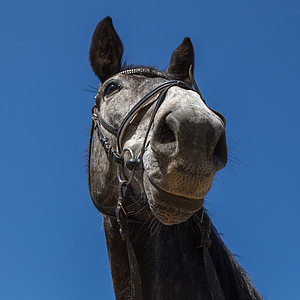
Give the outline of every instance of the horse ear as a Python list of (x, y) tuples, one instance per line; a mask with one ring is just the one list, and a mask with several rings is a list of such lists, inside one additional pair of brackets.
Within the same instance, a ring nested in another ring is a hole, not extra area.
[(93, 35), (89, 54), (89, 58), (91, 66), (95, 74), (99, 77), (100, 81), (105, 81), (109, 77), (121, 70), (121, 61), (123, 53), (123, 46), (121, 41), (113, 26), (111, 17), (106, 17), (98, 24), (95, 30)]
[(167, 68), (166, 72), (176, 79), (184, 80), (188, 81), (189, 77), (189, 69), (192, 64), (192, 70), (193, 72), (194, 60), (194, 53), (193, 46), (191, 42), (190, 38), (186, 37), (181, 44), (172, 54), (169, 67)]

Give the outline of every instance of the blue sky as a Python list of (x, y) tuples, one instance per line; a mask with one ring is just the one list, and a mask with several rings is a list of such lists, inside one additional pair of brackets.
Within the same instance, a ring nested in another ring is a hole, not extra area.
[(89, 198), (86, 172), (84, 168), (93, 95), (85, 91), (89, 85), (97, 86), (97, 79), (89, 67), (88, 54), (91, 37), (98, 22), (107, 15), (111, 16), (124, 45), (126, 58), (129, 63), (153, 65), (163, 69), (167, 67), (172, 52), (186, 36), (190, 36), (194, 45), (196, 59), (195, 76), (204, 97), (210, 106), (220, 111), (226, 116), (230, 161), (228, 167), (217, 176), (205, 204), (213, 216), (213, 220), (231, 251), (239, 256), (238, 261), (249, 273), (258, 289), (266, 299), (299, 299), (299, 212), (300, 208), (299, 185), (299, 103), (300, 3), (296, 1), (257, 1), (220, 1), (113, 1), (18, 1), (0, 2), (0, 19), (1, 53), (0, 58), (1, 142), (0, 196), (1, 200), (0, 221), (0, 299), (113, 299), (113, 295), (101, 215), (97, 212)]

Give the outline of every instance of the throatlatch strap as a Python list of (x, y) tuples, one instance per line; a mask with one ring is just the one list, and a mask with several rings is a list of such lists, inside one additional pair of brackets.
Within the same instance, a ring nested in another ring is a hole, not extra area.
[(221, 285), (216, 271), (212, 260), (207, 247), (203, 247), (203, 258), (205, 269), (207, 279), (212, 300), (225, 300), (225, 299)]
[(142, 298), (142, 285), (141, 280), (138, 263), (137, 260), (133, 247), (128, 237), (126, 237), (126, 243), (128, 256), (130, 273), (131, 283), (131, 294), (132, 292), (131, 299), (134, 300), (141, 300)]
[(221, 285), (216, 271), (208, 249), (211, 245), (210, 232), (211, 234), (211, 222), (209, 217), (202, 207), (200, 220), (198, 217), (198, 223), (201, 233), (201, 244), (203, 255), (203, 259), (205, 271), (210, 292), (212, 300), (225, 300), (224, 294)]

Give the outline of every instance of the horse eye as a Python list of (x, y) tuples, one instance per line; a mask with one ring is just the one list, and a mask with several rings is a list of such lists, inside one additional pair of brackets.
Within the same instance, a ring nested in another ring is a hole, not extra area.
[(116, 83), (112, 83), (110, 84), (106, 87), (106, 88), (104, 92), (104, 96), (108, 96), (114, 93), (115, 92), (119, 91), (119, 87)]

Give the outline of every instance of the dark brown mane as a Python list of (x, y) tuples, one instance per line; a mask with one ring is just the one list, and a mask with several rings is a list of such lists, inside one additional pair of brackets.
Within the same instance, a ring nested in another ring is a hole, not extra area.
[[(212, 244), (209, 250), (211, 256), (223, 289), (227, 295), (226, 299), (247, 300), (258, 300), (262, 299), (260, 295), (254, 287), (248, 275), (242, 267), (237, 262), (235, 257), (226, 246), (220, 236), (215, 226), (212, 226), (211, 238)], [(200, 245), (201, 237), (201, 232), (197, 224), (197, 218), (194, 216), (187, 221), (181, 224), (166, 226), (162, 224), (157, 220), (152, 220), (148, 229), (143, 229), (142, 232), (150, 230), (151, 233), (145, 247), (149, 246), (157, 236), (170, 236), (174, 238), (177, 244), (179, 237), (182, 242), (182, 245), (187, 244), (191, 241), (199, 251), (199, 259), (201, 256), (201, 249)], [(181, 253), (174, 249), (172, 252), (172, 259), (179, 262)], [(167, 258), (170, 254), (169, 250), (166, 246), (165, 253), (161, 256)], [(190, 285), (187, 281), (186, 285)], [(168, 272), (167, 267), (165, 272)]]

